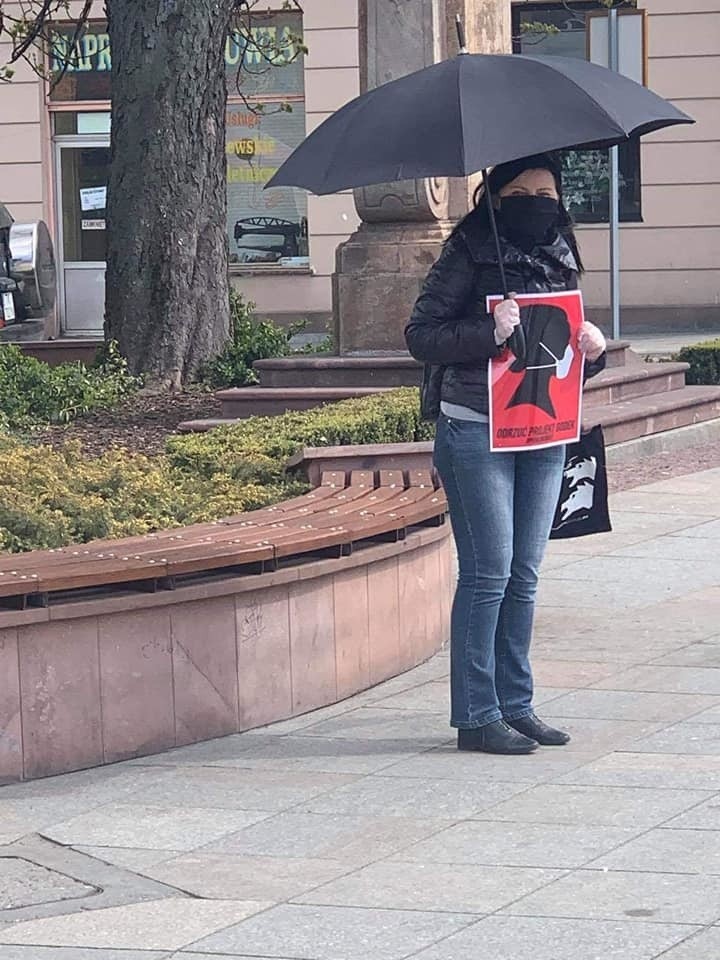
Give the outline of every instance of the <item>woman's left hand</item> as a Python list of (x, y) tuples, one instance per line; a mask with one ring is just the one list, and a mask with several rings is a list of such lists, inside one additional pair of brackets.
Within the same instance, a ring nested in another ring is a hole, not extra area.
[(606, 340), (602, 332), (597, 326), (592, 323), (585, 321), (582, 325), (579, 336), (579, 345), (580, 349), (591, 363), (598, 360), (606, 350), (607, 346)]

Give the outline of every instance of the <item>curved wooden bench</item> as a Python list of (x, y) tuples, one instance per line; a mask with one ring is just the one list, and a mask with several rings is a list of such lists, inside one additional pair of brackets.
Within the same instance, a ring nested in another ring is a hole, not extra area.
[(452, 566), (446, 500), (428, 470), (353, 470), (324, 472), (319, 486), (301, 497), (223, 520), (149, 535), (17, 555), (0, 555), (0, 783), (49, 775), (158, 752), (179, 745), (238, 732), (331, 704), (417, 665), (441, 648), (448, 636)]
[(66, 601), (79, 591), (143, 590), (173, 589), (197, 573), (264, 573), (277, 570), (281, 563), (311, 556), (349, 556), (356, 546), (380, 540), (402, 541), (411, 527), (444, 524), (447, 508), (444, 492), (436, 489), (430, 471), (352, 471), (348, 476), (336, 471), (324, 473), (319, 488), (308, 494), (273, 506), (210, 523), (149, 535), (17, 555), (0, 555), (0, 607), (13, 610), (47, 606), (60, 598)]

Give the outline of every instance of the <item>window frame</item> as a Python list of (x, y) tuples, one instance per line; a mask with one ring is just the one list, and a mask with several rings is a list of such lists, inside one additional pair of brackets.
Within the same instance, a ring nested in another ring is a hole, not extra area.
[[(544, 0), (537, 2), (513, 2), (511, 6), (511, 20), (512, 50), (513, 54), (522, 54), (521, 14), (531, 12), (534, 19), (541, 22), (544, 13), (561, 12), (565, 10), (569, 13), (576, 12), (586, 18), (585, 37), (585, 57), (589, 58), (590, 37), (587, 27), (587, 18), (601, 16), (605, 8), (598, 0), (571, 0), (567, 5), (559, 0)], [(622, 169), (623, 161), (632, 163), (634, 168), (633, 187), (635, 210), (620, 210), (620, 223), (643, 223), (643, 190), (641, 145), (639, 138), (633, 138), (620, 145), (620, 164)], [(599, 213), (573, 212), (573, 219), (578, 226), (609, 226), (609, 214)], [(637, 9), (629, 8), (618, 12), (637, 14)], [(644, 11), (644, 30), (648, 30), (646, 11)], [(645, 61), (644, 73), (647, 74), (647, 55)], [(572, 151), (562, 149), (563, 156)], [(538, 49), (543, 45), (539, 42)]]

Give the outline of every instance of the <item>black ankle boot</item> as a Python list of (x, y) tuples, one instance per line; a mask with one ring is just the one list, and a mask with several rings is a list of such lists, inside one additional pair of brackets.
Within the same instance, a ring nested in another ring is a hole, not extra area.
[(506, 723), (521, 734), (534, 740), (542, 746), (562, 746), (570, 742), (571, 738), (566, 732), (553, 728), (541, 721), (535, 714), (533, 713), (516, 720), (507, 720)]
[(528, 754), (534, 752), (539, 745), (536, 741), (512, 729), (503, 721), (497, 721), (478, 728), (458, 730), (458, 749), (465, 751), (475, 751), (495, 754), (514, 755)]

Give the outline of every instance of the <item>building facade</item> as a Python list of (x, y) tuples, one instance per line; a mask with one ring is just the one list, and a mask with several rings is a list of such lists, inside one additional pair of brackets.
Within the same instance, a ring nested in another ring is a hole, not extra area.
[[(330, 319), (335, 250), (360, 224), (351, 192), (321, 199), (295, 190), (262, 191), (265, 183), (291, 150), (327, 116), (360, 91), (358, 0), (304, 0), (302, 15), (281, 10), (260, 15), (255, 24), (257, 47), (244, 49), (230, 36), (226, 49), (229, 94), (227, 110), (228, 236), (233, 281), (263, 313), (281, 319), (310, 318), (314, 330), (321, 330)], [(697, 124), (659, 132), (622, 151), (622, 223), (621, 235), (623, 323), (627, 329), (720, 329), (720, 0), (683, 0), (646, 0), (646, 76), (649, 86), (695, 117)], [(17, 221), (44, 219), (55, 238), (59, 269), (58, 316), (52, 335), (89, 336), (101, 334), (104, 293), (105, 210), (110, 128), (109, 71), (111, 54), (100, 3), (96, 19), (71, 56), (73, 67), (51, 94), (30, 69), (21, 65), (11, 84), (0, 84), (0, 197)], [(605, 320), (608, 301), (607, 159), (601, 154), (567, 156), (568, 199), (577, 218), (587, 273), (584, 283), (586, 302), (597, 317)], [(567, 3), (526, 0), (512, 5), (515, 51), (587, 56), (589, 22), (601, 6), (596, 0), (571, 0)], [(300, 32), (310, 52), (301, 60), (268, 64), (260, 53), (265, 42), (277, 46)], [(533, 21), (553, 25), (553, 32), (543, 37), (532, 32)], [(243, 55), (247, 68), (241, 95), (235, 84)], [(60, 58), (71, 34), (59, 28), (57, 48)]]

